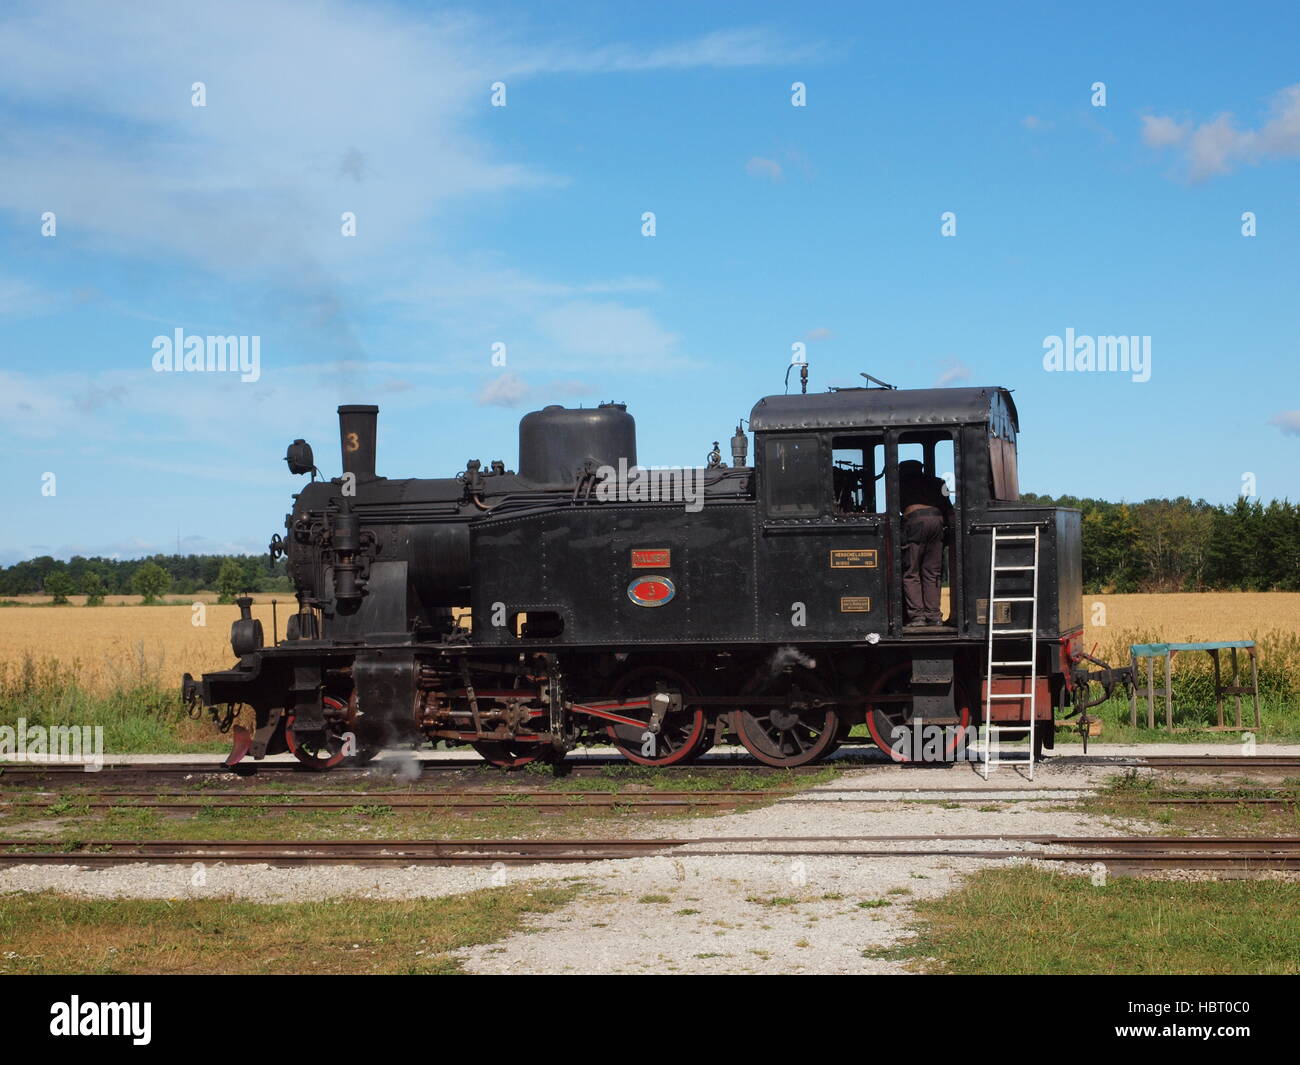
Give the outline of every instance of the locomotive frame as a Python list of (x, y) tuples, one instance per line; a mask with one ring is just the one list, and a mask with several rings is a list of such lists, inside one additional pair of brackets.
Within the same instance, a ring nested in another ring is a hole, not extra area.
[[(1027, 701), (1008, 696), (1037, 684), (1035, 746), (1052, 748), (1056, 721), (1100, 702), (1123, 677), (1082, 652), (1080, 513), (1021, 502), (1017, 482), (1018, 413), (1007, 388), (906, 389), (868, 387), (762, 398), (750, 413), (755, 463), (746, 465), (748, 438), (738, 426), (729, 467), (716, 452), (697, 475), (699, 503), (603, 493), (611, 470), (637, 469), (634, 421), (621, 404), (533, 411), (520, 424), (520, 471), (472, 461), (454, 479), (389, 479), (375, 475), (376, 406), (339, 407), (343, 476), (318, 481), (310, 447), (298, 439), (285, 457), (292, 472), (311, 475), (271, 552), (286, 555), (299, 602), (283, 638), (268, 645), (246, 597), (232, 629), (233, 669), (183, 679), (183, 698), (229, 728), (238, 706), (250, 708), (252, 720), (235, 724), (230, 764), (288, 749), (311, 768), (325, 769), (390, 745), (429, 740), (468, 745), (502, 767), (558, 760), (579, 743), (611, 742), (631, 761), (654, 766), (686, 763), (717, 743), (738, 742), (764, 764), (793, 767), (827, 756), (860, 724), (894, 760), (952, 759), (964, 732), (987, 716), (1000, 726), (1028, 726)], [(942, 626), (919, 629), (904, 626), (898, 467), (903, 453), (917, 454), (929, 476), (945, 475), (957, 492), (947, 562), (951, 615)], [(1038, 602), (995, 602), (993, 623), (1025, 627), (1037, 606), (1034, 638), (1004, 638), (1009, 661), (1035, 654), (1034, 669), (984, 672), (993, 528), (1036, 528)], [(904, 743), (922, 723), (943, 731), (939, 744), (917, 751)]]

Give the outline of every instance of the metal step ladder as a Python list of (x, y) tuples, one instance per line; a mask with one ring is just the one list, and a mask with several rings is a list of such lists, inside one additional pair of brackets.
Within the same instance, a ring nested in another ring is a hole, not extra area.
[[(1030, 523), (1008, 523), (992, 527), (989, 595), (987, 609), (987, 660), (984, 713), (986, 734), (982, 750), (982, 775), (987, 780), (992, 769), (1002, 765), (1027, 766), (1029, 779), (1033, 779), (1035, 762), (1037, 673), (1038, 586), (1040, 543), (1040, 527), (1035, 523), (1031, 532), (1006, 532)], [(994, 724), (991, 711), (994, 701), (1017, 700), (1028, 703), (1028, 762), (1018, 759), (1003, 760), (998, 757), (997, 736), (1005, 732), (1024, 732), (1024, 727)], [(1030, 628), (995, 628), (997, 604), (1032, 603)], [(1028, 690), (1022, 693), (993, 693), (994, 671), (1009, 668), (1028, 669)], [(1000, 574), (1032, 572), (1032, 594), (1028, 596), (998, 596), (998, 581)], [(995, 642), (1028, 635), (1029, 639), (1029, 655), (1027, 660), (1000, 660), (995, 657)], [(1033, 565), (999, 565), (999, 549), (1015, 544), (1031, 542), (1033, 546)]]

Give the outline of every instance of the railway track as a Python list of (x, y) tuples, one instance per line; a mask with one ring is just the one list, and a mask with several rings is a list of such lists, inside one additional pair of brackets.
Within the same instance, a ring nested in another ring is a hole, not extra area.
[[(75, 805), (91, 809), (142, 809), (187, 811), (217, 809), (353, 810), (362, 807), (382, 806), (396, 809), (502, 809), (514, 807), (571, 809), (575, 808), (733, 806), (799, 794), (790, 788), (754, 791), (741, 790), (625, 793), (570, 791), (524, 791), (510, 790), (443, 793), (226, 793), (218, 796), (208, 792), (200, 801), (192, 793), (159, 796), (155, 793), (99, 793), (84, 801), (79, 796)], [(44, 799), (0, 802), (0, 810), (47, 810), (68, 802), (64, 799)]]
[[(1039, 802), (1079, 797), (1084, 788), (1041, 788), (1030, 791), (971, 791), (966, 794), (943, 791), (834, 789), (820, 786), (814, 792), (787, 788), (760, 790), (712, 790), (627, 792), (479, 789), (451, 793), (409, 792), (388, 793), (207, 791), (198, 799), (193, 792), (120, 791), (91, 793), (75, 800), (76, 806), (91, 810), (144, 809), (158, 811), (192, 812), (217, 809), (282, 810), (356, 810), (379, 806), (395, 810), (441, 810), (456, 811), (517, 808), (566, 810), (573, 809), (737, 807), (766, 800), (787, 804), (826, 802), (880, 804), (904, 802), (984, 803)], [(1162, 793), (1158, 798), (1138, 795), (1120, 800), (1151, 806), (1259, 805), (1277, 807), (1300, 806), (1300, 792), (1281, 794), (1272, 789), (1252, 789), (1262, 793), (1217, 797)], [(0, 812), (47, 812), (68, 805), (68, 798), (24, 798), (0, 802)]]
[[(935, 836), (892, 836), (792, 837), (711, 837), (692, 839), (457, 840), (205, 841), (104, 840), (83, 842), (76, 850), (35, 850), (29, 840), (0, 840), (0, 863), (89, 866), (94, 867), (139, 862), (172, 863), (212, 862), (287, 865), (345, 864), (418, 865), (529, 865), (543, 863), (581, 863), (661, 855), (678, 858), (743, 856), (858, 859), (959, 858), (986, 860), (1028, 859), (1124, 869), (1300, 870), (1300, 838), (1108, 837), (939, 835)], [(1001, 850), (936, 846), (945, 843), (993, 843)], [(1010, 842), (1037, 849), (1005, 849)]]
[(1292, 756), (1273, 755), (1263, 756), (1146, 756), (1133, 760), (1132, 764), (1144, 768), (1221, 768), (1250, 770), (1255, 769), (1300, 769), (1300, 755)]
[[(1300, 755), (1227, 755), (1095, 756), (1060, 754), (1044, 759), (1043, 766), (1229, 770), (1242, 772), (1300, 770)], [(243, 776), (215, 761), (202, 762), (109, 764), (89, 774), (81, 764), (0, 763), (0, 779), (121, 777), (126, 776)], [(870, 747), (865, 754), (853, 754), (810, 765), (791, 768), (772, 768), (740, 754), (733, 757), (708, 759), (689, 764), (650, 770), (657, 774), (686, 773), (724, 773), (742, 770), (765, 775), (800, 775), (818, 772), (828, 767), (845, 768), (891, 766), (898, 765)], [(388, 767), (381, 761), (368, 766), (339, 766), (329, 771), (330, 779), (405, 779), (408, 773), (414, 778), (446, 771), (502, 772), (484, 762), (462, 759), (430, 759)], [(567, 775), (583, 776), (602, 773), (610, 767), (637, 769), (621, 757), (596, 755), (565, 762), (562, 771)], [(265, 762), (247, 767), (255, 775), (319, 778), (319, 774), (296, 762)], [(914, 771), (947, 769), (951, 764), (920, 764), (902, 767)]]
[[(0, 783), (9, 777), (27, 779), (36, 777), (59, 778), (205, 776), (221, 777), (266, 775), (320, 779), (322, 774), (295, 762), (268, 762), (249, 767), (251, 772), (231, 770), (216, 762), (202, 763), (151, 763), (113, 764), (88, 772), (79, 764), (0, 764)], [(425, 761), (399, 768), (389, 768), (380, 763), (364, 766), (340, 766), (328, 771), (329, 779), (358, 779), (400, 782), (449, 771), (475, 772), (501, 774), (506, 772), (485, 762), (459, 759), (442, 761)], [(739, 758), (734, 760), (697, 762), (688, 765), (650, 769), (650, 773), (723, 773), (743, 770), (762, 775), (781, 776), (807, 775), (822, 771), (829, 765), (846, 767), (893, 764), (882, 760), (844, 760), (797, 767), (778, 768)], [(602, 774), (610, 767), (639, 771), (643, 769), (617, 757), (564, 762), (562, 776), (582, 777)]]

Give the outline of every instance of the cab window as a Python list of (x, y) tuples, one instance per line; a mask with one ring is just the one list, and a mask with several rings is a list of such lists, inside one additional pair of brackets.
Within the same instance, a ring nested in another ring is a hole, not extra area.
[(881, 514), (884, 492), (884, 442), (882, 437), (856, 436), (852, 437), (834, 437), (832, 443), (832, 490), (833, 512), (840, 514)]
[(768, 514), (773, 517), (803, 517), (816, 516), (822, 514), (822, 502), (819, 461), (819, 440), (815, 437), (787, 437), (766, 440), (764, 456), (764, 473)]

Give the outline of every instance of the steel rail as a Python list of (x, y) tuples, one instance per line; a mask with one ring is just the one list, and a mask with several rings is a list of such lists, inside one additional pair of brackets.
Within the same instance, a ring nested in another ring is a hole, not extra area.
[[(0, 839), (0, 864), (100, 865), (133, 862), (251, 862), (285, 864), (395, 863), (444, 865), (574, 863), (659, 855), (682, 857), (727, 857), (731, 856), (853, 858), (968, 858), (984, 860), (1026, 859), (1123, 867), (1227, 869), (1300, 869), (1300, 838), (1202, 837), (1080, 837), (984, 835), (801, 837), (705, 837), (698, 839), (481, 840), (177, 841), (112, 840), (83, 842), (77, 851), (32, 851), (33, 841)], [(1028, 844), (1072, 850), (969, 850), (932, 846), (937, 843), (982, 841)], [(855, 843), (930, 844), (913, 849), (847, 848), (842, 845)]]
[[(1044, 766), (1113, 768), (1186, 769), (1223, 769), (1235, 771), (1300, 770), (1300, 755), (1218, 756), (1085, 756), (1058, 754), (1043, 761)], [(81, 763), (32, 764), (0, 762), (0, 781), (6, 778), (77, 776), (75, 777), (187, 775), (241, 775), (218, 761), (186, 763), (110, 763), (88, 773)], [(765, 766), (738, 750), (734, 756), (669, 767), (656, 767), (660, 772), (699, 773), (746, 770), (767, 775), (801, 775), (815, 773), (826, 768), (867, 768), (900, 766), (873, 747), (863, 743), (864, 754), (853, 753), (814, 764), (788, 768)], [(562, 762), (564, 773), (582, 776), (611, 767), (639, 768), (619, 757), (598, 755)], [(338, 766), (328, 772), (336, 779), (397, 777), (404, 771), (395, 767), (390, 772), (382, 761), (363, 766)], [(420, 774), (445, 770), (501, 771), (487, 762), (467, 759), (447, 759), (418, 761)], [(258, 774), (316, 775), (313, 770), (295, 761), (251, 763), (244, 768)], [(963, 763), (901, 765), (912, 770), (959, 768)]]
[[(190, 811), (213, 809), (287, 810), (353, 810), (379, 806), (394, 810), (531, 809), (732, 807), (768, 800), (783, 804), (816, 803), (867, 803), (934, 802), (970, 804), (1054, 801), (1054, 792), (1065, 792), (1073, 796), (1087, 788), (1047, 789), (1006, 797), (998, 793), (955, 796), (941, 788), (936, 796), (910, 790), (892, 795), (846, 789), (707, 790), (622, 793), (571, 791), (486, 791), (443, 793), (246, 793), (234, 792), (210, 793), (199, 799), (192, 793), (93, 793), (91, 798), (6, 799), (0, 791), (0, 811), (47, 810), (70, 804), (90, 810), (135, 809)], [(1260, 805), (1281, 807), (1300, 805), (1300, 795), (1259, 797), (1117, 796), (1113, 800), (1133, 805), (1168, 806)]]

